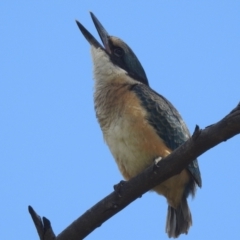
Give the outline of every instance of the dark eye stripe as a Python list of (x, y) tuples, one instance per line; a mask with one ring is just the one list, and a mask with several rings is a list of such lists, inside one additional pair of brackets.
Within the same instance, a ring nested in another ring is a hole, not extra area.
[(114, 48), (113, 52), (114, 50), (114, 55), (118, 57), (122, 57), (124, 53), (123, 49), (119, 47), (118, 47)]

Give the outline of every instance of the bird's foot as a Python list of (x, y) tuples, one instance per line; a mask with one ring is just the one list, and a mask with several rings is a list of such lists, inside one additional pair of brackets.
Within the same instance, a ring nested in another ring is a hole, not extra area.
[(156, 171), (155, 170), (160, 167), (158, 165), (158, 164), (162, 159), (162, 157), (158, 157), (154, 159), (153, 171), (156, 175)]
[(114, 185), (114, 189), (115, 191), (118, 195), (118, 197), (122, 197), (121, 192), (122, 187), (125, 183), (126, 181), (121, 180), (118, 184)]
[(155, 159), (154, 160), (156, 166), (160, 160), (161, 162), (162, 158), (163, 157), (158, 157)]

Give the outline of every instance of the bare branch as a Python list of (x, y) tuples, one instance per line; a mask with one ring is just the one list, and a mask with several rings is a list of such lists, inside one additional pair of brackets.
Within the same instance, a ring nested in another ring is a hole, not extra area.
[[(191, 161), (218, 144), (229, 139), (234, 136), (240, 133), (240, 102), (237, 107), (234, 109), (225, 117), (220, 121), (207, 127), (203, 130), (196, 126), (193, 136), (171, 154), (160, 161), (156, 164), (154, 163), (143, 172), (130, 180), (126, 182), (122, 181), (114, 187), (115, 191), (110, 194), (88, 210), (57, 236), (56, 240), (78, 240), (84, 238), (108, 219), (124, 208), (136, 199), (146, 192), (167, 179), (181, 172)], [(41, 229), (42, 227), (40, 223), (41, 218), (32, 210), (35, 214), (35, 218), (32, 217), (39, 234), (39, 225)]]
[(52, 229), (50, 221), (46, 218), (44, 216), (43, 219), (38, 215), (37, 214), (31, 206), (28, 206), (28, 209), (34, 223), (38, 233), (40, 240), (51, 240), (56, 239), (56, 237)]

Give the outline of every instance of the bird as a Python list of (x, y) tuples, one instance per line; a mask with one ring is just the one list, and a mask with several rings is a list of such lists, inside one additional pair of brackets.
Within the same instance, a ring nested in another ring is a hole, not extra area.
[[(190, 133), (186, 125), (181, 116), (174, 106), (163, 96), (152, 89), (149, 85), (148, 79), (143, 67), (133, 51), (124, 41), (117, 37), (109, 35), (103, 26), (94, 14), (90, 12), (92, 20), (103, 44), (102, 46), (96, 39), (80, 22), (76, 20), (78, 26), (83, 35), (90, 44), (93, 64), (94, 90), (94, 105), (97, 119), (100, 125), (104, 139), (108, 146), (116, 162), (119, 169), (125, 180), (131, 179), (148, 167), (155, 161), (159, 161), (168, 155), (190, 138)], [(187, 234), (192, 224), (192, 216), (188, 205), (187, 198), (190, 194), (194, 197), (197, 188), (202, 186), (201, 176), (197, 159), (195, 159), (183, 170), (178, 174), (157, 185), (153, 190), (167, 199), (168, 206), (166, 224), (165, 230), (169, 238), (176, 238), (181, 234)]]

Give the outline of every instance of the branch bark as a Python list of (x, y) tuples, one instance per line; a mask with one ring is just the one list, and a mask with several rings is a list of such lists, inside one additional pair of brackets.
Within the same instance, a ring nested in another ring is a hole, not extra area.
[(240, 102), (237, 107), (234, 109), (225, 117), (220, 121), (207, 127), (202, 131), (197, 125), (194, 132), (190, 139), (172, 153), (160, 161), (156, 164), (154, 163), (140, 174), (126, 182), (122, 181), (118, 184), (114, 186), (115, 191), (114, 191), (88, 210), (81, 216), (71, 224), (56, 237), (55, 237), (49, 220), (45, 218), (41, 219), (29, 205), (29, 210), (41, 240), (76, 240), (83, 239), (103, 223), (143, 194), (167, 179), (179, 173), (193, 160), (208, 150), (222, 142), (227, 140), (240, 133)]
[(37, 230), (38, 234), (40, 238), (40, 240), (51, 240), (56, 239), (56, 237), (52, 229), (50, 221), (47, 218), (43, 217), (43, 219), (37, 214), (31, 206), (29, 206), (28, 209), (34, 223)]

